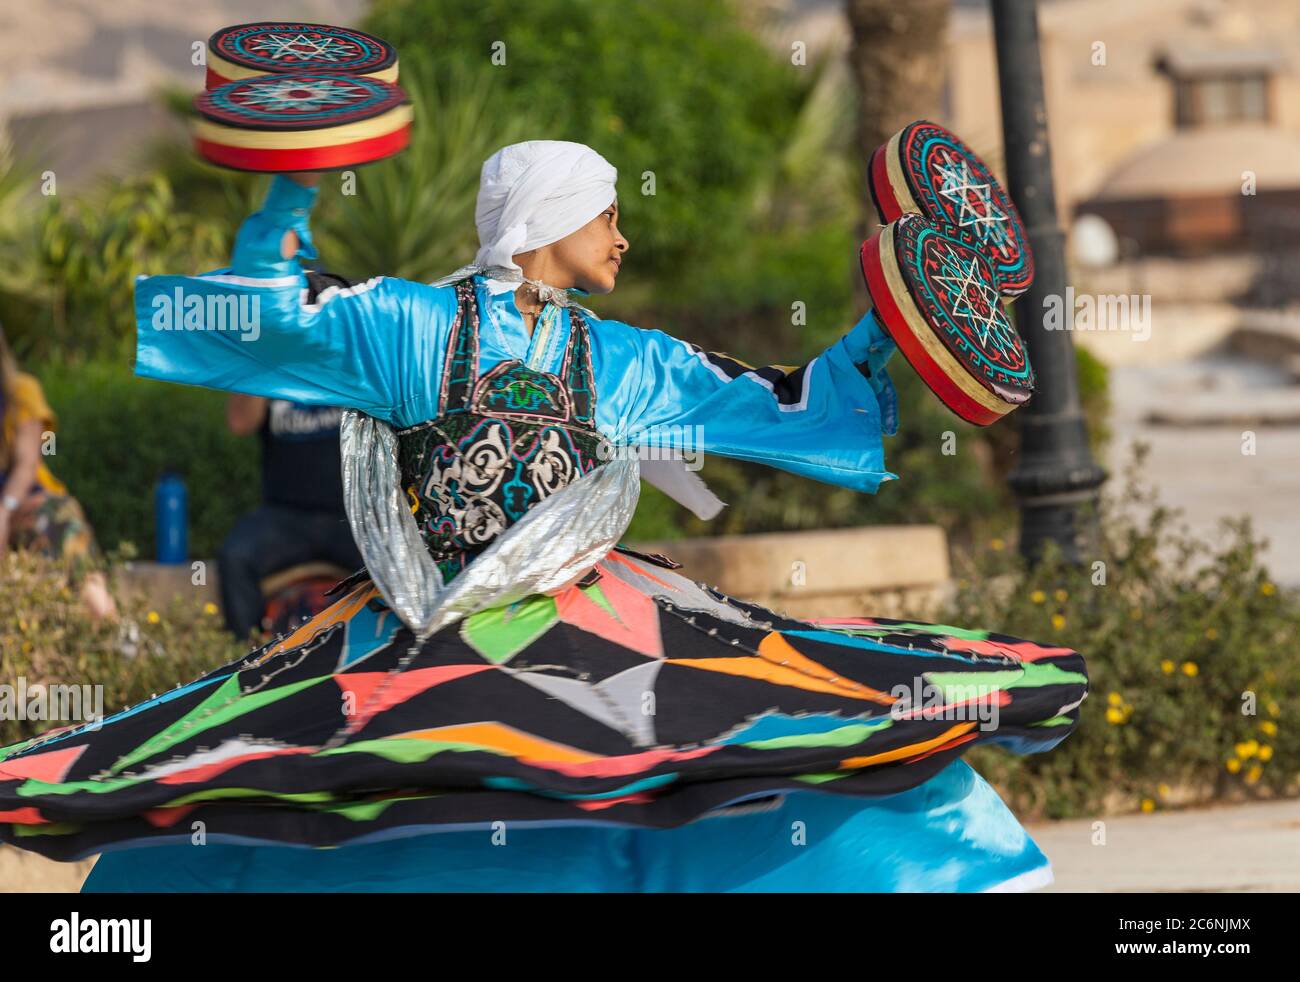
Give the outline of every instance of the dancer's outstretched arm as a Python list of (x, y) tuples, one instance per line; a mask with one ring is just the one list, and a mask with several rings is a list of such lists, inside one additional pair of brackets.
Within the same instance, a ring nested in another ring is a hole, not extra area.
[(599, 363), (597, 380), (603, 393), (618, 393), (612, 404), (607, 400), (602, 421), (630, 443), (664, 444), (680, 437), (691, 442), (691, 449), (764, 463), (818, 480), (870, 492), (896, 476), (885, 470), (882, 437), (897, 430), (897, 397), (885, 367), (896, 346), (870, 312), (833, 345), (802, 366), (753, 366), (726, 354), (707, 351), (657, 330), (638, 329), (616, 321), (601, 321), (594, 334)]
[[(343, 288), (303, 269), (298, 258), (317, 258), (307, 221), (319, 191), (279, 174), (273, 181), (261, 210), (246, 219), (238, 232), (230, 267), (199, 276), (141, 276), (136, 285), (137, 350), (136, 373), (140, 376), (314, 404), (351, 406), (400, 425), (406, 422), (403, 407), (419, 398), (456, 311), (453, 292), (399, 279), (378, 277)], [(288, 256), (282, 250), (286, 240), (297, 249)]]

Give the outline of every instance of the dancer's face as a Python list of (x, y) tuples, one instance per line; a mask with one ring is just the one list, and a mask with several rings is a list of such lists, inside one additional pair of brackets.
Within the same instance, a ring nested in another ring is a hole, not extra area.
[(609, 207), (581, 228), (556, 242), (513, 257), (527, 275), (560, 288), (577, 287), (591, 294), (606, 294), (614, 289), (623, 256), (629, 248), (629, 243), (618, 230), (618, 205), (616, 199)]

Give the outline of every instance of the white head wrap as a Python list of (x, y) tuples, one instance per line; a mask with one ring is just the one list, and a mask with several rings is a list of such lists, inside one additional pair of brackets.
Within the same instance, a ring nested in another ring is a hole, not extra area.
[[(497, 151), (482, 166), (476, 210), (480, 247), (473, 263), (461, 268), (434, 284), (442, 285), (478, 272), (488, 276), (490, 293), (501, 293), (527, 281), (512, 256), (558, 241), (587, 224), (615, 201), (617, 170), (596, 151), (578, 142), (539, 140), (508, 145)], [(567, 292), (537, 281), (527, 280), (538, 286), (540, 299), (570, 305)]]

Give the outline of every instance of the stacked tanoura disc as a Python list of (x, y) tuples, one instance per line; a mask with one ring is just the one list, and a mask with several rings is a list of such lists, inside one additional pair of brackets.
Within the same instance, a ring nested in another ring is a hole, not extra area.
[(1027, 290), (1033, 278), (1033, 257), (1020, 219), (1010, 199), (981, 159), (953, 133), (924, 119), (907, 125), (872, 154), (867, 178), (873, 202), (886, 225), (861, 247), (862, 269), (878, 320), (922, 379), (949, 409), (968, 422), (986, 426), (1029, 400), (1035, 381), (1023, 341), (1007, 312), (1006, 302)]
[(326, 25), (290, 22), (266, 22), (225, 28), (211, 36), (208, 46), (208, 90), (195, 99), (196, 117), (193, 128), (196, 150), (209, 161), (234, 169), (265, 172), (328, 170), (351, 167), (392, 156), (409, 144), (413, 110), (405, 93), (397, 85), (397, 54), (389, 43), (358, 31)]

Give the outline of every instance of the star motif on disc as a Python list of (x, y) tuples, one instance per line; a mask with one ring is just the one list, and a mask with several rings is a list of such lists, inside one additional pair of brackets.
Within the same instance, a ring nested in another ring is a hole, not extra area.
[(288, 109), (310, 110), (346, 104), (371, 94), (368, 90), (344, 79), (332, 78), (310, 78), (291, 77), (284, 80), (259, 86), (247, 93), (245, 106), (273, 111)]
[(338, 61), (355, 57), (358, 51), (357, 45), (353, 42), (326, 36), (311, 38), (302, 33), (294, 34), (268, 34), (257, 37), (249, 42), (249, 48), (274, 60), (310, 59), (314, 61)]
[(953, 298), (953, 312), (964, 319), (973, 331), (977, 344), (1006, 364), (1015, 364), (1020, 360), (1016, 334), (1003, 310), (999, 293), (994, 287), (979, 276), (976, 260), (963, 258), (950, 248), (935, 250), (944, 273), (934, 275), (934, 281), (943, 284)]
[(992, 187), (990, 183), (977, 183), (970, 170), (969, 161), (962, 157), (955, 156), (947, 161), (939, 160), (936, 166), (943, 183), (938, 192), (958, 207), (957, 222), (959, 226), (973, 229), (981, 242), (990, 243), (1002, 250), (1009, 240), (1008, 216), (998, 209), (992, 199)]

